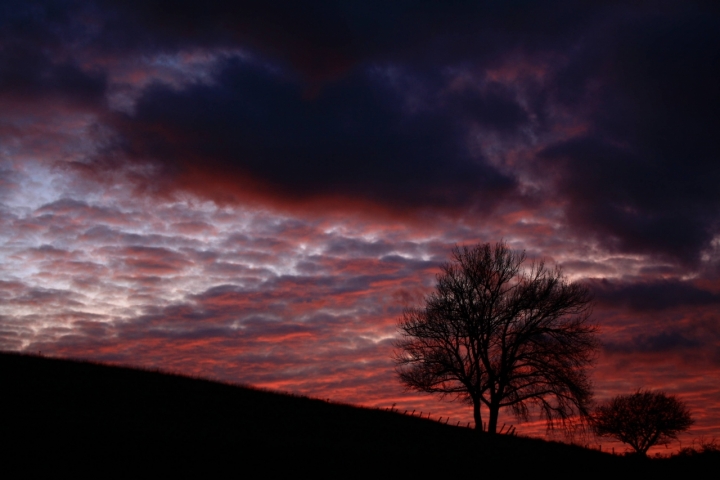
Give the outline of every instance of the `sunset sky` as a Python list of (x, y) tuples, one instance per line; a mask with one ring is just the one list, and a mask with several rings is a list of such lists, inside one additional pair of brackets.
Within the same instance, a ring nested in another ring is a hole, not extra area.
[[(504, 241), (533, 258), (559, 264), (570, 280), (588, 283), (595, 297), (594, 315), (603, 345), (592, 373), (597, 402), (642, 388), (665, 390), (686, 402), (697, 420), (682, 444), (720, 436), (720, 6), (717, 2), (417, 1), (268, 2), (264, 1), (2, 1), (0, 12), (0, 349), (153, 368), (361, 405), (421, 410), (465, 424), (473, 418), (469, 406), (402, 390), (391, 360), (398, 319), (405, 307), (420, 306), (454, 245)], [(543, 423), (521, 423), (502, 411), (500, 423), (514, 423), (521, 434), (544, 435)]]

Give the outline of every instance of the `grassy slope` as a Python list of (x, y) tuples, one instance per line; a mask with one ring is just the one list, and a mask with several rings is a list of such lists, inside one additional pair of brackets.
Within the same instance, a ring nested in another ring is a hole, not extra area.
[(2, 388), (3, 436), (13, 447), (3, 452), (3, 463), (14, 462), (31, 471), (56, 472), (61, 469), (101, 473), (126, 472), (185, 473), (191, 470), (245, 473), (258, 467), (284, 473), (310, 472), (343, 477), (364, 477), (389, 468), (394, 474), (422, 474), (441, 470), (446, 474), (513, 474), (534, 473), (547, 469), (563, 477), (641, 469), (668, 473), (668, 469), (681, 468), (685, 476), (695, 463), (639, 462), (567, 445), (534, 439), (477, 434), (473, 431), (383, 411), (334, 404), (309, 398), (280, 394), (178, 376), (95, 364), (0, 353), (0, 384)]

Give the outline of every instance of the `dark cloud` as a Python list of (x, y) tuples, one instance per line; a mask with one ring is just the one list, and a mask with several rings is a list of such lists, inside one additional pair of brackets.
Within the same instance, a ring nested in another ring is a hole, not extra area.
[(5, 44), (0, 47), (0, 98), (6, 100), (32, 102), (53, 99), (67, 101), (84, 106), (100, 106), (104, 100), (106, 85), (105, 76), (100, 72), (82, 70), (77, 64), (70, 61), (58, 61), (46, 55), (11, 44)]
[(77, 21), (82, 15), (81, 2), (18, 2), (12, 1), (3, 2), (0, 12), (0, 101), (11, 102), (35, 103), (40, 101), (59, 100), (85, 107), (100, 107), (104, 101), (106, 77), (103, 71), (93, 65), (84, 68), (82, 64), (87, 58), (73, 58), (72, 51), (86, 34), (86, 25)]
[(720, 84), (714, 80), (720, 76), (720, 17), (717, 12), (693, 3), (653, 12), (631, 9), (590, 31), (574, 51), (573, 56), (552, 84), (555, 98), (580, 114), (586, 112), (587, 130), (584, 134), (544, 148), (541, 165), (553, 172), (559, 195), (567, 204), (567, 218), (580, 231), (593, 234), (607, 247), (623, 251), (654, 253), (690, 262), (697, 261), (700, 251), (707, 246), (719, 229), (720, 201), (717, 133), (720, 129), (720, 120), (716, 113), (720, 107)]
[(710, 395), (700, 380), (717, 377), (719, 190), (720, 17), (717, 2), (624, 2), (370, 1), (277, 3), (256, 1), (7, 1), (0, 3), (0, 230), (4, 255), (0, 268), (0, 347), (150, 366), (371, 404), (389, 399), (447, 415), (454, 408), (401, 394), (389, 360), (396, 321), (404, 306), (421, 305), (452, 245), (507, 239), (512, 246), (563, 264), (572, 277), (617, 276), (611, 280), (590, 279), (606, 361), (621, 366), (595, 371), (599, 390), (619, 394), (635, 383)]
[[(586, 1), (579, 7), (575, 2), (563, 1), (538, 3), (525, 1), (519, 5), (490, 1), (413, 2), (354, 1), (338, 2), (327, 0), (298, 3), (269, 4), (260, 0), (191, 2), (163, 1), (134, 1), (100, 0), (91, 4), (94, 8), (72, 1), (67, 5), (84, 13), (84, 21), (74, 21), (74, 31), (88, 31), (92, 25), (97, 31), (94, 38), (97, 48), (117, 52), (175, 51), (189, 47), (224, 48), (241, 46), (281, 61), (311, 78), (322, 80), (336, 78), (359, 64), (369, 60), (410, 61), (417, 63), (454, 63), (469, 58), (497, 58), (499, 50), (520, 47), (536, 50), (558, 43), (569, 32), (580, 32), (598, 7)], [(44, 20), (54, 17), (46, 6)], [(594, 2), (601, 6), (608, 2)]]
[[(119, 114), (114, 121), (129, 156), (142, 159), (151, 158), (161, 163), (167, 176), (189, 176), (201, 165), (205, 182), (229, 177), (238, 179), (245, 188), (255, 180), (268, 186), (275, 195), (302, 198), (317, 196), (351, 196), (405, 207), (413, 205), (443, 207), (463, 205), (482, 199), (488, 204), (495, 203), (514, 188), (514, 180), (470, 155), (466, 145), (467, 131), (447, 109), (438, 109), (408, 113), (403, 96), (389, 87), (382, 77), (361, 70), (326, 87), (308, 99), (299, 80), (238, 59), (225, 62), (214, 84), (193, 86), (181, 91), (158, 85), (147, 90), (139, 100), (134, 115)], [(509, 128), (517, 119), (519, 107), (509, 100), (488, 94), (476, 109), (488, 104), (486, 118), (505, 116), (501, 127)], [(189, 180), (189, 187), (199, 190), (207, 189)]]
[(454, 96), (451, 101), (456, 102), (451, 107), (455, 114), (464, 116), (465, 121), (476, 122), (486, 128), (493, 130), (514, 132), (520, 127), (528, 122), (528, 112), (517, 103), (515, 92), (506, 86), (498, 83), (492, 83), (481, 90), (468, 90)]
[(612, 353), (676, 353), (689, 349), (712, 346), (712, 341), (706, 341), (704, 342), (696, 338), (691, 338), (681, 332), (675, 331), (667, 331), (656, 334), (635, 336), (630, 341), (622, 343), (608, 342), (604, 346), (605, 351)]
[[(337, 197), (404, 210), (411, 206), (489, 212), (508, 198), (517, 199), (520, 170), (530, 168), (542, 188), (535, 201), (561, 200), (569, 223), (580, 236), (592, 236), (609, 250), (654, 254), (693, 265), (718, 231), (720, 171), (716, 168), (720, 69), (720, 14), (712, 2), (548, 2), (327, 2), (275, 5), (257, 1), (227, 2), (108, 1), (9, 3), (0, 30), (0, 89), (14, 98), (38, 100), (50, 96), (98, 106), (105, 98), (113, 64), (201, 49), (218, 60), (207, 65), (206, 81), (182, 85), (154, 82), (142, 88), (133, 113), (103, 116), (116, 132), (123, 153), (136, 161), (154, 163), (156, 174), (135, 177), (144, 189), (167, 191), (186, 189), (216, 199), (248, 198), (253, 195), (290, 201)], [(541, 153), (503, 168), (511, 149), (524, 147)], [(116, 152), (101, 157), (126, 165)], [(106, 175), (108, 162), (100, 162), (100, 175)], [(510, 72), (530, 68), (535, 74)], [(456, 79), (469, 76), (459, 87)]]
[(611, 307), (627, 307), (637, 311), (660, 311), (678, 307), (688, 307), (712, 305), (720, 305), (720, 294), (705, 290), (695, 285), (690, 281), (674, 280), (641, 281), (631, 282), (614, 280), (596, 280), (588, 282), (596, 299), (600, 304)]

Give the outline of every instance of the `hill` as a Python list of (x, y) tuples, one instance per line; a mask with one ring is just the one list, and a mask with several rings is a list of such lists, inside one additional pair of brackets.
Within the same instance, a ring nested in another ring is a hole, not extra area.
[(28, 474), (70, 471), (104, 474), (173, 473), (220, 471), (241, 474), (261, 468), (268, 473), (302, 473), (364, 478), (373, 473), (420, 474), (424, 477), (431, 471), (460, 475), (537, 473), (545, 468), (562, 477), (640, 469), (645, 473), (657, 469), (667, 474), (668, 468), (681, 467), (685, 476), (698, 459), (688, 460), (683, 464), (632, 459), (537, 439), (479, 434), (473, 431), (386, 411), (329, 403), (325, 401), (149, 371), (7, 353), (0, 354), (4, 443), (12, 447), (3, 451), (4, 462), (22, 466)]

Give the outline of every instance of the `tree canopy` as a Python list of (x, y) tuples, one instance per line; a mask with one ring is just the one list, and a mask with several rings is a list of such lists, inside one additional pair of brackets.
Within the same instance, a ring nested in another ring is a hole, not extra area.
[(591, 296), (587, 286), (566, 281), (559, 267), (548, 268), (542, 260), (523, 267), (526, 257), (525, 253), (510, 250), (503, 241), (494, 245), (487, 243), (471, 247), (455, 247), (452, 252), (452, 262), (442, 265), (434, 292), (427, 296), (423, 307), (406, 309), (399, 322), (400, 338), (396, 343), (395, 362), (400, 380), (406, 388), (466, 401), (472, 405), (476, 429), (482, 429), (481, 404), (489, 410), (487, 432), (496, 433), (499, 410), (506, 407), (521, 418), (527, 418), (531, 407), (538, 407), (550, 428), (577, 415), (586, 416), (592, 395), (591, 383), (584, 369), (592, 362), (597, 345), (596, 326), (589, 323)]
[(673, 395), (667, 395), (663, 392), (639, 391), (633, 394), (617, 396), (596, 409), (593, 416), (593, 427), (597, 436), (612, 437), (629, 445), (639, 454), (645, 456), (649, 448), (658, 444), (665, 444), (672, 440), (677, 439), (677, 434), (688, 429), (694, 422), (686, 405)]

